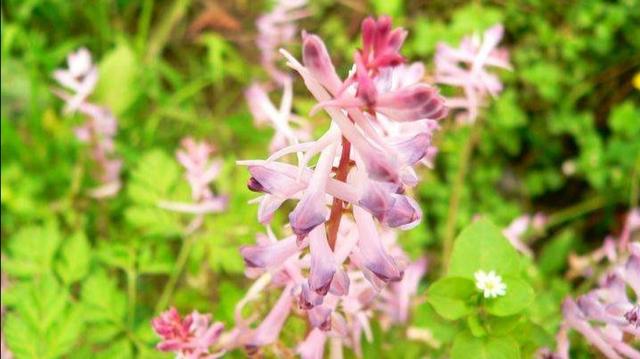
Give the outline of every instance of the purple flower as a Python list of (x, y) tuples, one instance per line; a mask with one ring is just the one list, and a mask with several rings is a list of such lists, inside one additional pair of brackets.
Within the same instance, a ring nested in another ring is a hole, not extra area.
[(464, 92), (464, 97), (456, 97), (447, 99), (447, 105), (455, 109), (459, 108), (465, 111), (460, 118), (464, 122), (471, 123), (475, 122), (480, 108), (484, 103), (487, 95), (495, 96), (502, 91), (502, 84), (497, 76), (487, 71), (487, 67), (496, 67), (506, 69), (512, 69), (509, 63), (508, 52), (504, 49), (496, 47), (502, 38), (504, 31), (503, 25), (495, 25), (484, 32), (482, 39), (477, 35), (464, 38), (458, 48), (454, 48), (442, 43), (438, 45), (435, 58), (436, 68), (436, 82), (438, 83), (462, 88)]
[[(619, 242), (627, 245), (615, 252), (615, 243), (612, 239), (608, 239), (609, 247), (613, 249), (610, 258), (612, 262), (610, 268), (601, 279), (598, 287), (581, 296), (576, 299), (566, 298), (563, 304), (563, 311), (564, 319), (558, 345), (558, 353), (561, 358), (567, 358), (569, 343), (565, 331), (574, 330), (578, 332), (590, 343), (608, 358), (640, 358), (640, 351), (630, 343), (640, 337), (640, 327), (638, 321), (640, 290), (640, 244), (636, 242), (627, 243), (628, 238), (636, 228), (632, 211)], [(603, 251), (599, 250), (595, 258), (601, 256)]]
[(102, 107), (88, 102), (88, 98), (94, 89), (98, 79), (98, 70), (91, 60), (91, 55), (87, 49), (82, 48), (76, 52), (69, 54), (67, 60), (69, 69), (55, 70), (54, 77), (64, 88), (72, 92), (54, 88), (53, 93), (65, 101), (65, 112), (79, 112), (88, 117), (87, 121), (73, 131), (79, 141), (90, 144), (90, 155), (96, 166), (96, 172), (94, 176), (101, 185), (90, 190), (89, 195), (95, 198), (104, 198), (111, 197), (117, 194), (121, 187), (120, 173), (122, 168), (122, 161), (115, 156), (114, 138), (117, 132), (117, 120), (108, 108)]
[(191, 232), (198, 228), (202, 223), (204, 214), (221, 212), (225, 210), (227, 206), (228, 200), (226, 196), (215, 196), (210, 187), (212, 182), (218, 177), (222, 166), (222, 160), (212, 160), (210, 157), (215, 150), (213, 146), (205, 142), (197, 142), (191, 138), (186, 138), (182, 140), (182, 148), (176, 152), (176, 158), (186, 171), (185, 176), (191, 188), (193, 203), (188, 203), (169, 201), (159, 201), (158, 206), (165, 209), (177, 212), (190, 213), (197, 215), (188, 227), (187, 232)]
[[(285, 92), (280, 109), (272, 105), (263, 87), (252, 87), (246, 94), (256, 120), (270, 121), (286, 140), (286, 145), (275, 149), (267, 160), (250, 160), (237, 162), (248, 167), (251, 177), (247, 185), (250, 190), (260, 194), (258, 216), (260, 222), (267, 225), (285, 201), (290, 201), (293, 209), (288, 215), (290, 235), (279, 241), (268, 226), (268, 236), (259, 236), (257, 245), (242, 247), (241, 252), (246, 264), (246, 275), (258, 279), (236, 308), (237, 345), (252, 351), (275, 342), (288, 315), (300, 315), (307, 319), (310, 331), (307, 337), (296, 349), (305, 358), (323, 358), (325, 345), (330, 341), (333, 354), (339, 355), (343, 347), (350, 347), (357, 355), (361, 355), (361, 336), (373, 340), (369, 320), (377, 314), (393, 323), (406, 321), (412, 297), (425, 270), (423, 261), (411, 263), (396, 242), (394, 229), (408, 230), (420, 222), (423, 213), (417, 202), (411, 198), (411, 188), (419, 182), (414, 166), (423, 163), (430, 165), (437, 151), (432, 142), (433, 135), (439, 128), (438, 121), (448, 112), (437, 88), (422, 82), (425, 68), (420, 64), (405, 65), (399, 51), (407, 33), (402, 29), (393, 29), (387, 16), (376, 20), (369, 18), (363, 22), (363, 48), (354, 55), (355, 68), (343, 79), (339, 76), (323, 41), (316, 35), (303, 33), (302, 63), (282, 49), (288, 65), (298, 73), (318, 104), (312, 111), (325, 110), (331, 122), (325, 132), (315, 140), (302, 140), (286, 125), (292, 102), (291, 82), (282, 81)], [(249, 327), (256, 317), (242, 317), (242, 310), (250, 302), (259, 299), (263, 291), (280, 291), (280, 299), (256, 329)]]
[(210, 325), (210, 315), (203, 315), (195, 311), (182, 318), (175, 308), (171, 309), (163, 313), (152, 321), (152, 327), (156, 333), (162, 340), (157, 346), (158, 350), (166, 352), (176, 352), (177, 358), (192, 359), (212, 359), (221, 356), (225, 352), (219, 352), (214, 354), (210, 354), (209, 349), (216, 344), (224, 328), (223, 324), (219, 322), (214, 323)]

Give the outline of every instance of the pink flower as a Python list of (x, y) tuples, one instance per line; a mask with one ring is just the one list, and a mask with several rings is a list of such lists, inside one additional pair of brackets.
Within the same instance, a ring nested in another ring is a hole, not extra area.
[(259, 17), (256, 22), (258, 33), (256, 40), (256, 44), (261, 53), (261, 63), (273, 80), (280, 84), (287, 80), (289, 76), (277, 68), (276, 61), (278, 54), (278, 49), (292, 41), (297, 32), (295, 21), (307, 16), (309, 12), (303, 8), (307, 2), (306, 0), (278, 0), (270, 12)]
[(533, 215), (523, 215), (514, 219), (503, 231), (504, 235), (516, 249), (527, 256), (531, 257), (534, 254), (524, 241), (526, 235), (530, 230), (539, 231), (543, 229), (546, 222), (546, 216), (540, 213)]
[(222, 166), (222, 160), (214, 160), (210, 158), (211, 154), (216, 150), (213, 146), (203, 141), (198, 143), (190, 137), (182, 139), (182, 148), (176, 152), (176, 158), (186, 171), (185, 176), (191, 188), (193, 203), (186, 203), (170, 201), (160, 201), (158, 205), (162, 208), (176, 212), (191, 213), (197, 215), (188, 227), (187, 232), (191, 232), (198, 228), (202, 223), (204, 214), (221, 212), (225, 210), (227, 206), (228, 200), (226, 196), (215, 196), (210, 187), (212, 182), (218, 177)]
[(96, 166), (95, 178), (101, 185), (90, 190), (89, 195), (95, 198), (104, 198), (111, 197), (117, 194), (121, 187), (120, 175), (122, 167), (122, 161), (115, 156), (114, 138), (117, 132), (117, 120), (109, 109), (88, 102), (88, 98), (95, 87), (98, 77), (98, 71), (91, 61), (91, 55), (86, 49), (82, 48), (75, 53), (70, 53), (67, 60), (69, 68), (64, 70), (56, 70), (53, 77), (64, 87), (72, 91), (70, 92), (58, 89), (52, 90), (55, 94), (66, 102), (65, 112), (79, 112), (87, 116), (87, 121), (74, 130), (77, 139), (82, 142), (90, 144), (90, 155)]
[[(293, 210), (288, 215), (291, 234), (278, 241), (268, 226), (268, 235), (259, 237), (256, 245), (241, 248), (248, 276), (258, 279), (236, 309), (237, 345), (253, 350), (276, 341), (286, 317), (296, 314), (305, 317), (310, 327), (309, 335), (296, 349), (305, 358), (322, 358), (326, 342), (331, 342), (332, 352), (338, 353), (345, 345), (361, 356), (360, 342), (363, 333), (368, 340), (373, 340), (369, 320), (377, 314), (394, 322), (407, 320), (411, 299), (425, 270), (422, 260), (411, 264), (396, 242), (393, 229), (409, 230), (421, 221), (422, 210), (409, 191), (419, 181), (414, 167), (420, 163), (430, 163), (437, 152), (432, 143), (433, 133), (439, 129), (437, 121), (446, 115), (447, 110), (436, 88), (423, 82), (424, 68), (421, 64), (405, 65), (400, 50), (407, 31), (392, 28), (389, 17), (376, 20), (369, 18), (363, 23), (363, 49), (354, 55), (355, 67), (343, 80), (337, 73), (325, 44), (317, 35), (303, 33), (302, 64), (286, 51), (282, 51), (290, 66), (302, 77), (307, 88), (318, 102), (313, 111), (325, 110), (331, 121), (325, 133), (315, 140), (297, 141), (301, 138), (292, 134), (286, 121), (292, 101), (291, 83), (284, 81), (283, 112), (271, 104), (265, 91), (256, 86), (247, 94), (255, 119), (269, 119), (289, 143), (274, 151), (267, 160), (238, 161), (250, 171), (249, 189), (260, 194), (258, 216), (260, 222), (267, 225), (285, 201), (292, 201)], [(255, 318), (240, 315), (247, 303), (260, 297), (260, 292), (268, 290), (280, 291), (280, 299), (255, 330), (248, 326)]]
[(508, 57), (508, 51), (496, 47), (502, 38), (504, 31), (503, 25), (496, 25), (486, 30), (481, 39), (477, 34), (471, 37), (465, 37), (458, 48), (453, 48), (443, 43), (439, 44), (435, 58), (436, 66), (436, 82), (438, 83), (462, 88), (464, 92), (464, 97), (456, 97), (447, 99), (447, 105), (453, 108), (459, 108), (466, 112), (460, 117), (464, 122), (471, 123), (475, 122), (480, 107), (484, 105), (487, 95), (495, 96), (502, 91), (502, 84), (497, 76), (487, 71), (487, 67), (496, 67), (506, 69), (511, 69)]
[[(564, 299), (563, 308), (564, 320), (558, 342), (558, 356), (563, 359), (568, 358), (569, 344), (566, 333), (570, 330), (574, 330), (578, 332), (608, 358), (640, 358), (640, 351), (628, 342), (627, 338), (640, 338), (640, 328), (638, 317), (640, 310), (637, 300), (640, 296), (640, 244), (636, 242), (629, 243), (625, 248), (616, 251), (613, 239), (608, 239), (612, 252), (609, 258), (612, 262), (609, 269), (601, 279), (598, 287), (579, 297), (575, 300), (571, 298)], [(626, 242), (625, 237), (631, 235), (632, 229), (626, 229), (635, 225), (632, 211), (619, 242)]]
[(182, 318), (175, 308), (171, 309), (163, 313), (152, 321), (152, 327), (156, 333), (162, 340), (157, 346), (158, 350), (166, 352), (175, 352), (177, 358), (190, 359), (212, 359), (221, 356), (224, 352), (210, 354), (210, 348), (216, 344), (224, 328), (223, 324), (219, 322), (214, 323), (210, 325), (210, 315), (203, 315), (195, 311), (188, 315)]
[(85, 48), (80, 48), (77, 52), (69, 54), (67, 58), (68, 69), (60, 69), (55, 71), (53, 75), (60, 85), (72, 92), (66, 99), (66, 103), (65, 112), (75, 112), (87, 99), (93, 91), (97, 83), (98, 77), (98, 71), (95, 65), (93, 65), (90, 52)]

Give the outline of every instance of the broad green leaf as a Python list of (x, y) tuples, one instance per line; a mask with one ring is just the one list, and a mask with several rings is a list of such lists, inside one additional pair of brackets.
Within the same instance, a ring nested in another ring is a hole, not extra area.
[(533, 301), (535, 296), (533, 288), (527, 283), (521, 279), (506, 276), (502, 278), (507, 287), (505, 295), (485, 300), (488, 313), (498, 316), (508, 316), (516, 314), (527, 308)]
[(464, 277), (474, 280), (474, 273), (479, 270), (489, 271), (494, 270), (501, 276), (509, 275), (518, 276), (520, 269), (520, 260), (518, 254), (501, 232), (502, 231), (487, 219), (480, 219), (465, 228), (460, 235), (456, 238), (450, 262), (448, 275)]
[(20, 230), (9, 240), (7, 258), (3, 261), (2, 266), (4, 271), (13, 276), (27, 278), (52, 272), (53, 268), (53, 260), (61, 240), (60, 234), (56, 225), (52, 223), (42, 226), (26, 227)]
[(488, 330), (491, 335), (496, 336), (502, 336), (508, 334), (514, 330), (522, 321), (523, 317), (522, 315), (513, 315), (511, 316), (502, 316), (504, 317), (491, 316), (486, 319), (485, 326)]
[(485, 328), (478, 315), (474, 314), (467, 317), (467, 324), (473, 336), (478, 337), (483, 337), (487, 335), (487, 331)]
[(437, 281), (430, 286), (427, 291), (427, 300), (433, 307), (436, 312), (443, 317), (450, 320), (457, 320), (470, 313), (473, 309), (470, 301), (476, 292), (475, 286), (474, 282), (466, 278), (452, 277), (446, 277)]
[(471, 357), (475, 359), (516, 359), (520, 358), (519, 346), (515, 340), (509, 337), (488, 337), (480, 338), (474, 337), (469, 331), (465, 331), (458, 334), (454, 340), (451, 352), (451, 359), (467, 359)]
[(70, 284), (80, 280), (86, 276), (88, 272), (91, 258), (91, 247), (84, 233), (82, 232), (77, 232), (66, 240), (63, 244), (60, 257), (56, 263), (56, 271), (65, 284), (69, 285)]
[(122, 115), (136, 99), (140, 93), (141, 89), (138, 82), (141, 68), (139, 62), (131, 48), (123, 41), (122, 41), (110, 52), (104, 56), (99, 65), (100, 76), (95, 93), (96, 102), (107, 107), (117, 115)]

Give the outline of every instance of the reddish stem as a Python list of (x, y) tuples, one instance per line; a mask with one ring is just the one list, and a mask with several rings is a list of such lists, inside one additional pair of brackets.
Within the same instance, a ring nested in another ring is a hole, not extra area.
[[(343, 210), (343, 201), (334, 197), (331, 208), (330, 215), (327, 225), (327, 233), (328, 243), (331, 249), (334, 250)], [(342, 150), (339, 164), (336, 173), (335, 179), (342, 182), (345, 182), (349, 171), (350, 159), (350, 150), (351, 146), (349, 141), (344, 137), (342, 137)]]

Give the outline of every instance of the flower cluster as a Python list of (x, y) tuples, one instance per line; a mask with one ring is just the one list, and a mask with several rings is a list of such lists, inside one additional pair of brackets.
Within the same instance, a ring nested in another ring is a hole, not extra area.
[(62, 69), (54, 71), (54, 78), (67, 90), (55, 89), (54, 93), (65, 101), (65, 111), (69, 113), (79, 112), (87, 116), (87, 121), (74, 130), (79, 141), (91, 144), (91, 156), (97, 168), (96, 179), (101, 185), (90, 191), (91, 197), (102, 198), (114, 196), (121, 188), (120, 174), (123, 162), (115, 156), (114, 138), (117, 131), (117, 122), (114, 116), (108, 108), (99, 106), (88, 102), (88, 98), (95, 88), (98, 78), (98, 70), (92, 62), (91, 55), (87, 49), (81, 48), (77, 52), (69, 54), (67, 59), (68, 69)]
[[(305, 339), (297, 346), (296, 351), (302, 358), (322, 358), (325, 344), (329, 341), (333, 342), (332, 351), (346, 346), (360, 356), (362, 334), (367, 340), (372, 341), (370, 319), (376, 314), (385, 327), (396, 323), (404, 323), (408, 320), (411, 298), (417, 291), (418, 284), (426, 270), (426, 261), (422, 259), (412, 263), (396, 242), (396, 232), (384, 229), (381, 236), (384, 249), (393, 255), (396, 260), (407, 263), (402, 280), (386, 285), (368, 272), (362, 270), (349, 252), (358, 240), (359, 233), (355, 222), (344, 218), (335, 248), (335, 260), (342, 269), (331, 282), (330, 286), (324, 296), (312, 290), (303, 274), (311, 269), (313, 258), (308, 254), (302, 254), (306, 243), (299, 249), (295, 234), (278, 241), (270, 230), (267, 235), (258, 237), (258, 246), (243, 247), (241, 251), (247, 262), (247, 276), (260, 278), (236, 308), (236, 321), (239, 325), (233, 330), (234, 336), (233, 347), (243, 347), (250, 352), (255, 352), (260, 347), (275, 343), (288, 316), (295, 314), (306, 316), (312, 328)], [(280, 289), (280, 297), (269, 313), (255, 329), (250, 329), (249, 324), (254, 318), (246, 319), (240, 316), (247, 304), (258, 299), (263, 291)]]
[(176, 353), (176, 358), (181, 359), (213, 359), (218, 358), (224, 355), (224, 351), (219, 351), (211, 354), (209, 350), (218, 341), (224, 329), (224, 325), (220, 322), (210, 323), (211, 320), (210, 315), (203, 315), (195, 311), (182, 318), (175, 308), (171, 308), (152, 321), (152, 326), (157, 335), (161, 337), (162, 341), (157, 346), (158, 350), (166, 352), (172, 352)]
[[(298, 72), (318, 104), (313, 111), (324, 109), (331, 119), (327, 131), (315, 141), (295, 141), (276, 151), (266, 160), (241, 161), (250, 171), (249, 189), (261, 194), (258, 215), (260, 223), (268, 225), (277, 209), (287, 200), (298, 201), (288, 218), (293, 235), (279, 240), (272, 234), (260, 237), (256, 245), (241, 248), (248, 275), (259, 278), (239, 306), (243, 307), (267, 287), (281, 288), (280, 297), (268, 315), (254, 328), (249, 327), (250, 320), (237, 315), (236, 344), (252, 351), (276, 341), (287, 317), (293, 313), (306, 316), (311, 327), (308, 337), (296, 349), (304, 357), (322, 357), (325, 342), (331, 340), (333, 348), (346, 345), (358, 353), (361, 333), (370, 338), (369, 318), (375, 310), (391, 323), (406, 321), (410, 298), (415, 292), (427, 264), (422, 260), (412, 264), (396, 242), (394, 229), (410, 229), (421, 220), (421, 208), (408, 194), (408, 189), (416, 185), (418, 178), (414, 166), (422, 162), (430, 163), (436, 151), (432, 143), (433, 132), (438, 129), (438, 120), (446, 116), (447, 110), (436, 88), (422, 82), (425, 70), (421, 64), (406, 65), (399, 51), (407, 34), (402, 28), (393, 29), (388, 16), (377, 19), (367, 18), (362, 25), (363, 48), (354, 55), (354, 68), (343, 81), (336, 72), (324, 43), (317, 35), (303, 33), (302, 63), (282, 49), (289, 66)], [(296, 154), (297, 165), (283, 161), (286, 155)], [(310, 163), (317, 156), (314, 166)]]
[(460, 109), (464, 111), (457, 117), (461, 122), (474, 123), (478, 116), (480, 107), (484, 105), (487, 95), (495, 96), (502, 91), (502, 84), (497, 76), (487, 71), (487, 67), (495, 67), (505, 69), (511, 69), (507, 50), (496, 47), (503, 37), (504, 29), (502, 25), (495, 25), (484, 32), (482, 38), (477, 35), (464, 38), (457, 49), (443, 43), (438, 45), (435, 57), (436, 70), (435, 79), (437, 83), (463, 88), (464, 96), (447, 99), (447, 106), (453, 109)]
[[(274, 128), (275, 133), (270, 146), (270, 151), (274, 152), (288, 145), (297, 143), (299, 139), (305, 141), (310, 139), (310, 129), (306, 119), (292, 113), (292, 101), (293, 95), (291, 75), (279, 69), (277, 63), (278, 54), (277, 49), (292, 41), (297, 31), (295, 21), (308, 15), (308, 11), (304, 9), (307, 0), (278, 0), (272, 11), (258, 18), (256, 25), (258, 29), (256, 44), (260, 52), (262, 64), (269, 76), (270, 81), (266, 83), (255, 82), (246, 90), (245, 95), (256, 126), (270, 125)], [(274, 87), (282, 90), (281, 101), (277, 107), (269, 97), (269, 93), (273, 91)]]
[(612, 238), (607, 238), (605, 245), (608, 250), (596, 252), (608, 252), (607, 256), (612, 261), (610, 268), (600, 280), (598, 287), (579, 297), (575, 300), (571, 298), (566, 298), (562, 306), (564, 318), (558, 337), (557, 353), (547, 353), (549, 357), (564, 359), (569, 358), (569, 342), (568, 331), (573, 330), (578, 332), (589, 342), (608, 358), (640, 358), (640, 351), (632, 343), (640, 338), (640, 306), (637, 301), (640, 296), (640, 242), (631, 240), (633, 233), (640, 229), (637, 209), (629, 214), (625, 227), (617, 241)]
[(161, 201), (158, 205), (162, 208), (179, 212), (196, 214), (197, 215), (193, 222), (189, 225), (188, 232), (191, 232), (201, 225), (204, 214), (220, 212), (226, 209), (228, 200), (226, 196), (215, 196), (211, 189), (210, 185), (219, 175), (222, 165), (222, 160), (213, 160), (209, 157), (216, 151), (214, 147), (206, 142), (197, 142), (191, 138), (186, 138), (182, 140), (182, 148), (177, 151), (176, 155), (177, 159), (186, 171), (185, 176), (191, 188), (193, 203), (184, 203), (168, 201)]

